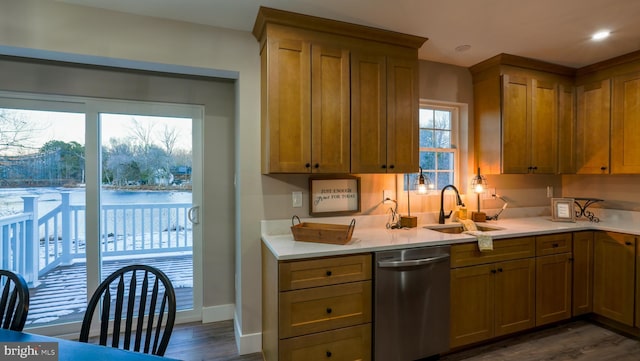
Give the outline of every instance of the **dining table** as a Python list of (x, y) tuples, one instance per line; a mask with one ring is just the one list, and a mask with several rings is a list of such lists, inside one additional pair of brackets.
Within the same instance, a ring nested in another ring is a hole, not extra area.
[[(116, 360), (131, 361), (146, 361), (175, 360), (175, 359), (99, 345), (52, 337), (0, 328), (0, 360), (16, 360), (27, 361), (31, 360), (44, 361), (112, 361)], [(21, 351), (25, 357), (20, 357)]]

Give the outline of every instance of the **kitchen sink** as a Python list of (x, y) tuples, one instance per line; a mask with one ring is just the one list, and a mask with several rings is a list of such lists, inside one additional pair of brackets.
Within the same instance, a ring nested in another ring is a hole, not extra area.
[[(436, 225), (432, 225), (423, 227), (430, 230), (437, 231), (443, 233), (455, 234), (459, 234), (464, 232), (464, 227), (460, 224), (440, 224)], [(480, 231), (486, 232), (502, 230), (503, 228), (491, 226), (476, 224), (477, 230)]]

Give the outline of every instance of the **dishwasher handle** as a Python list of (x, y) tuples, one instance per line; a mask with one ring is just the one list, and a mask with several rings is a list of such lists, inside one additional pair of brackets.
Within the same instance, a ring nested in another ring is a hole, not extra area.
[(419, 259), (411, 260), (397, 261), (399, 260), (383, 261), (378, 261), (378, 267), (383, 268), (392, 268), (412, 266), (417, 266), (444, 261), (450, 257), (449, 254), (445, 254), (439, 256)]

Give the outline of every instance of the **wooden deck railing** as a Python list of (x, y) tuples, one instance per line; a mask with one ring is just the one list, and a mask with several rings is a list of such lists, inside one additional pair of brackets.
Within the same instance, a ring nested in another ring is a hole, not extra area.
[[(69, 192), (61, 192), (61, 204), (39, 218), (36, 196), (25, 196), (23, 213), (0, 218), (0, 267), (21, 273), (30, 284), (37, 282), (38, 278), (59, 265), (71, 264), (75, 261), (85, 259), (85, 205), (71, 205)], [(188, 218), (189, 203), (155, 203), (141, 204), (102, 204), (101, 211), (100, 249), (102, 258), (148, 254), (157, 254), (175, 252), (191, 252), (192, 246), (191, 224)]]

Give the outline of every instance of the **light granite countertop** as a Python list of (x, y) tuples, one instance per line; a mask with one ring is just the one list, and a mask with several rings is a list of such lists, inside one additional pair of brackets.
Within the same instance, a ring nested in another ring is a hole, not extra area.
[[(357, 220), (351, 241), (344, 245), (336, 245), (312, 242), (299, 242), (294, 240), (290, 229), (291, 220), (262, 221), (262, 241), (278, 260), (290, 260), (316, 257), (331, 256), (405, 248), (441, 245), (470, 242), (476, 240), (473, 236), (466, 234), (448, 234), (425, 228), (427, 226), (438, 226), (430, 223), (419, 223), (418, 227), (409, 229), (386, 229), (384, 218), (377, 216), (359, 216)], [(499, 229), (488, 233), (497, 241), (507, 238), (588, 230), (598, 230), (640, 235), (640, 212), (620, 211), (603, 211), (599, 212), (601, 221), (597, 223), (581, 220), (574, 222), (553, 222), (549, 216), (544, 216), (517, 218), (509, 218), (481, 223)], [(327, 221), (323, 219), (311, 219), (302, 221), (324, 223), (334, 223), (348, 225), (352, 218), (335, 218)]]

